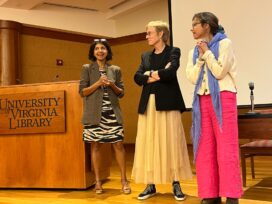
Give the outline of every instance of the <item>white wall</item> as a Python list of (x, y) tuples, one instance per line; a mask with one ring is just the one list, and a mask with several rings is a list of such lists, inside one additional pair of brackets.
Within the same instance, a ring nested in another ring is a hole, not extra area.
[(172, 0), (173, 36), (174, 44), (182, 49), (182, 54), (181, 63), (182, 69), (179, 73), (180, 83), (187, 107), (191, 107), (193, 87), (186, 78), (185, 73), (188, 52), (195, 44), (190, 30), (191, 28), (193, 15), (198, 12), (209, 11), (214, 13), (219, 19), (220, 23), (225, 29), (227, 36), (232, 40), (238, 63), (238, 74), (237, 78), (238, 98), (238, 104), (242, 105), (246, 105), (250, 104), (248, 82), (253, 81), (255, 85), (254, 93), (255, 97), (255, 104), (263, 104), (272, 103), (272, 74), (272, 53), (271, 49), (272, 45), (272, 28), (271, 24), (272, 14), (271, 12), (272, 4), (271, 0), (221, 0), (207, 0), (203, 1), (195, 0)]
[(145, 32), (145, 27), (149, 21), (156, 20), (162, 20), (168, 22), (168, 1), (166, 0), (159, 0), (142, 8), (138, 9), (137, 10), (125, 15), (119, 16), (115, 18), (116, 22), (116, 36), (123, 36), (136, 33)]

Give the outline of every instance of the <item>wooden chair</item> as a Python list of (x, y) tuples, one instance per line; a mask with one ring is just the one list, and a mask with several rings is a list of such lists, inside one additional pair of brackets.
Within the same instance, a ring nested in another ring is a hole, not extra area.
[(259, 111), (258, 110), (259, 114), (254, 114), (256, 115), (248, 114), (238, 115), (238, 119), (239, 139), (250, 139), (250, 142), (240, 146), (240, 151), (242, 171), (243, 184), (244, 188), (246, 185), (246, 158), (251, 158), (251, 170), (252, 178), (255, 178), (254, 161), (254, 156), (272, 156), (272, 109), (267, 110)]

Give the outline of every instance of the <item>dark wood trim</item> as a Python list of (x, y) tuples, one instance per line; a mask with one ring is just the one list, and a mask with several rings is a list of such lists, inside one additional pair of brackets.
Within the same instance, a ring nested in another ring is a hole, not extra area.
[(63, 40), (78, 42), (83, 43), (88, 43), (92, 42), (95, 38), (106, 38), (109, 42), (112, 45), (116, 45), (133, 42), (145, 40), (145, 33), (140, 33), (121, 37), (115, 38), (110, 38), (98, 36), (93, 36), (81, 34), (72, 33), (64, 32), (65, 31), (52, 30), (44, 28), (31, 27), (31, 26), (24, 25), (22, 28), (22, 34), (35, 36), (49, 38)]
[(70, 33), (62, 31), (52, 30), (44, 28), (40, 28), (27, 26), (23, 26), (22, 30), (22, 34), (35, 36), (48, 38), (55, 39), (71, 41), (86, 43), (88, 43), (92, 42), (94, 38), (98, 38), (96, 37), (90, 36), (72, 33)]
[[(254, 107), (257, 108), (271, 108), (272, 107), (272, 103), (268, 104), (255, 104)], [(251, 109), (251, 105), (238, 105), (237, 108), (240, 109), (247, 109), (245, 108)], [(192, 108), (187, 108), (186, 111), (190, 112), (191, 110), (192, 112)]]
[[(255, 103), (254, 108), (271, 108), (272, 107), (272, 103), (268, 104), (256, 104)], [(238, 109), (245, 109), (246, 108), (251, 109), (251, 105), (238, 105)]]
[(248, 113), (240, 114), (238, 115), (238, 119), (254, 119), (254, 120), (258, 118), (258, 119), (265, 118), (272, 118), (272, 114), (262, 114), (257, 112), (256, 114), (246, 114)]
[(169, 25), (170, 39), (170, 45), (173, 46), (173, 38), (172, 23), (172, 7), (171, 0), (168, 0), (168, 11)]
[(19, 32), (21, 32), (22, 28), (22, 24), (18, 22), (14, 21), (4, 20), (0, 20), (0, 29), (10, 29), (15, 30)]
[(142, 41), (146, 40), (146, 33), (144, 32), (142, 33), (134, 34), (126, 36), (125, 36), (114, 38), (109, 39), (109, 43), (112, 45), (117, 45), (129, 43), (133, 42)]

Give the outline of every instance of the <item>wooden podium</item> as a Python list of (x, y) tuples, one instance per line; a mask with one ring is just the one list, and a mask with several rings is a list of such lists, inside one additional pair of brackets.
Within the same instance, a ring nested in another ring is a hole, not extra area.
[[(0, 128), (0, 188), (63, 188), (84, 189), (90, 186), (94, 183), (94, 176), (91, 165), (90, 145), (83, 142), (82, 137), (82, 124), (80, 123), (82, 112), (82, 99), (79, 95), (78, 90), (78, 81), (69, 81), (67, 82), (60, 82), (37, 84), (19, 85), (0, 87), (0, 113), (2, 118), (0, 122), (0, 127), (4, 125), (2, 121), (5, 114), (10, 117), (9, 122), (8, 129)], [(104, 179), (109, 176), (111, 159), (110, 152), (110, 145), (103, 145), (104, 153), (100, 175)], [(60, 94), (59, 98), (55, 100), (53, 97), (51, 101), (49, 96), (47, 100), (42, 100), (41, 96), (51, 94), (50, 92)], [(30, 95), (38, 99), (23, 100), (19, 103), (16, 97)], [(37, 117), (46, 114), (50, 115), (50, 119)], [(56, 124), (54, 128), (49, 129), (45, 126)], [(49, 106), (44, 108), (40, 111), (42, 105)], [(25, 104), (25, 110), (19, 108)], [(54, 104), (59, 105), (53, 108)], [(28, 119), (33, 116), (35, 119)], [(63, 114), (60, 109), (64, 109)]]
[(238, 115), (239, 139), (249, 139), (249, 142), (240, 146), (240, 151), (242, 171), (243, 186), (246, 187), (246, 158), (251, 158), (251, 170), (252, 178), (255, 178), (254, 156), (272, 156), (272, 148), (271, 144), (272, 136), (272, 109), (268, 109), (266, 110), (256, 110), (256, 114), (242, 114)]

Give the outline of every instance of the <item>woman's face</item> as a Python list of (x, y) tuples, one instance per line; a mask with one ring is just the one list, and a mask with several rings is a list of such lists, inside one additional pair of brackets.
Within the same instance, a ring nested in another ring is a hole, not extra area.
[(209, 26), (208, 24), (204, 24), (202, 25), (199, 19), (195, 18), (196, 19), (193, 19), (192, 23), (192, 27), (191, 31), (193, 34), (194, 39), (201, 39), (207, 37), (207, 34), (208, 36), (210, 31)]
[(108, 52), (107, 48), (102, 44), (101, 43), (97, 43), (94, 49), (94, 55), (97, 60), (101, 61), (105, 61), (107, 56)]
[(163, 32), (157, 32), (155, 27), (147, 27), (146, 34), (146, 38), (148, 42), (149, 45), (152, 46), (156, 45), (156, 44), (162, 40), (162, 38)]

